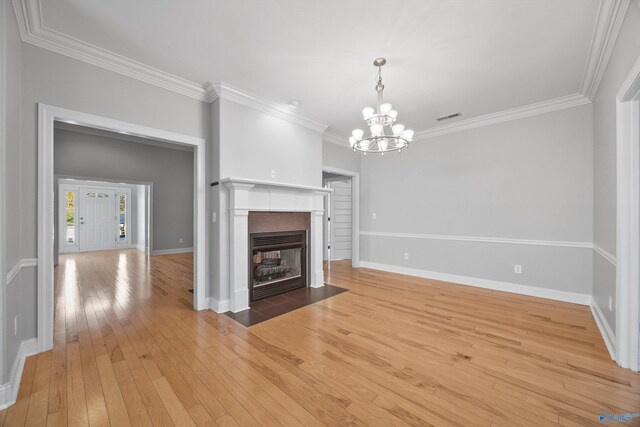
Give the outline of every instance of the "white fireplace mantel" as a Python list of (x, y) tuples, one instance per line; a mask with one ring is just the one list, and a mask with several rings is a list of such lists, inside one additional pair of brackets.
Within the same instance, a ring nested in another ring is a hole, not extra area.
[(248, 247), (249, 236), (248, 227), (248, 217), (249, 211), (298, 212), (311, 212), (310, 225), (310, 233), (311, 241), (309, 251), (310, 262), (309, 287), (324, 287), (323, 258), (323, 218), (324, 210), (323, 197), (333, 190), (320, 187), (229, 177), (218, 181), (229, 190), (228, 206), (229, 244), (229, 309), (235, 313), (249, 308)]

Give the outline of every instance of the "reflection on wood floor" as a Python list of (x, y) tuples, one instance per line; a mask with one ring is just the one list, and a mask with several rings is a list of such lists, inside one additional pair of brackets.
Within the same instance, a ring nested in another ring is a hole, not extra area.
[(353, 270), (347, 262), (332, 262), (327, 282), (350, 290), (247, 329), (227, 316), (192, 310), (192, 254), (147, 257), (137, 250), (62, 255), (56, 271), (55, 308), (55, 349), (27, 359), (16, 405), (0, 413), (0, 423), (9, 426), (34, 425), (288, 425), (525, 425), (599, 425), (599, 413), (640, 412), (640, 376), (619, 368), (610, 360), (588, 307), (361, 269)]

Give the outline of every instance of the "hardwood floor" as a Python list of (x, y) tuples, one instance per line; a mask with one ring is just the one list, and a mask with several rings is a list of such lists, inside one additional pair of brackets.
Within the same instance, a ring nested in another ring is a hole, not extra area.
[(640, 376), (619, 368), (610, 359), (588, 307), (361, 269), (353, 270), (344, 262), (333, 263), (326, 282), (348, 288), (347, 292), (259, 324), (247, 329), (227, 316), (191, 310), (191, 254), (146, 257), (139, 250), (63, 255), (56, 273), (55, 349), (26, 360), (17, 404), (0, 413), (0, 424), (7, 426), (38, 425), (256, 425), (503, 425), (600, 425), (599, 413), (640, 412)]

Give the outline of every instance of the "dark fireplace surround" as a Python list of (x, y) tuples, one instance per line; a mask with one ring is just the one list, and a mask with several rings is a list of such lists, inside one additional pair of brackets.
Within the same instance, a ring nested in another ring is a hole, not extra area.
[(310, 214), (306, 212), (270, 212), (250, 211), (248, 216), (249, 240), (248, 262), (249, 274), (249, 299), (250, 303), (261, 299), (308, 286), (309, 281), (307, 272), (310, 268), (308, 252), (310, 245)]

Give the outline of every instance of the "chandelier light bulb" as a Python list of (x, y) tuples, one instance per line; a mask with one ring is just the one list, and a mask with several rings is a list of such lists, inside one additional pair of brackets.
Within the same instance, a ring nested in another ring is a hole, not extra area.
[(398, 112), (395, 110), (391, 110), (388, 115), (395, 121), (397, 117)]
[(381, 113), (386, 115), (387, 114), (392, 110), (392, 105), (389, 103), (384, 103), (379, 107)]
[(362, 113), (365, 120), (368, 119), (374, 115), (374, 109), (370, 107), (367, 107), (363, 109)]
[(402, 124), (397, 124), (392, 127), (393, 134), (396, 136), (398, 136), (402, 135), (405, 128), (406, 127)]
[(372, 136), (378, 136), (382, 135), (383, 127), (381, 124), (377, 123), (375, 124), (373, 124), (370, 128)]
[(354, 146), (356, 142), (356, 138), (352, 136), (349, 139), (349, 143), (352, 148)]
[(379, 142), (379, 146), (382, 151), (386, 151), (388, 147), (388, 144), (386, 139), (383, 139)]
[(402, 138), (410, 142), (413, 140), (414, 132), (413, 130), (407, 129), (402, 132)]
[(370, 145), (370, 141), (368, 140), (361, 140), (359, 144), (361, 149), (366, 150), (368, 149)]
[(358, 140), (362, 139), (364, 132), (362, 129), (354, 129), (352, 133), (352, 137)]

